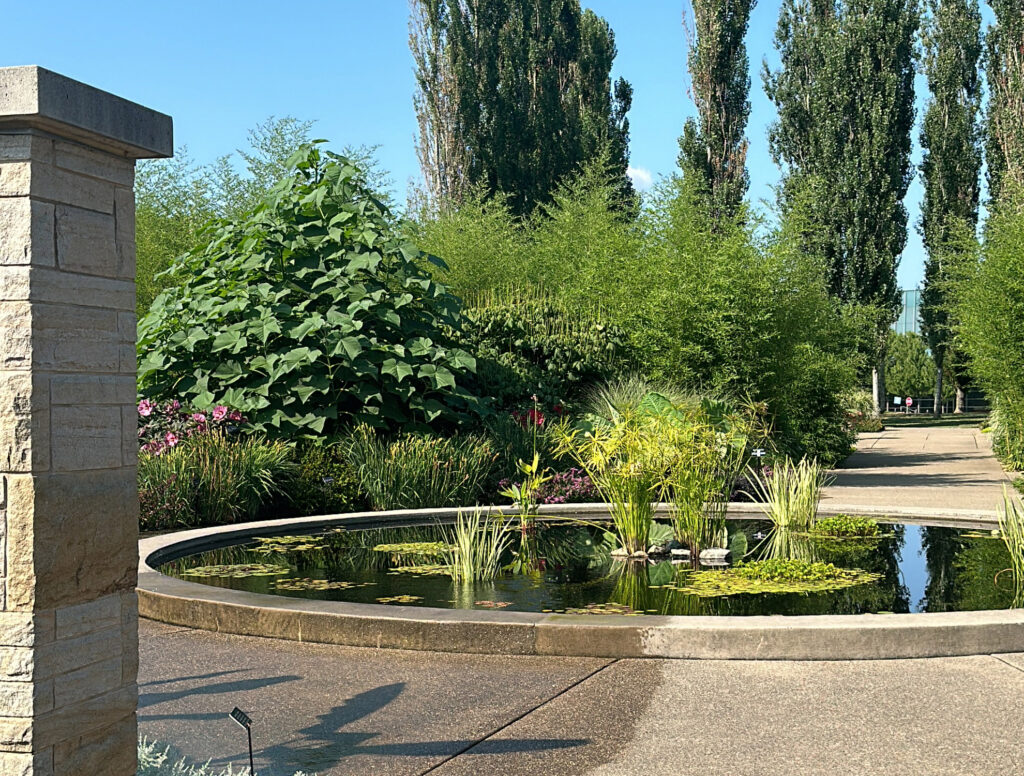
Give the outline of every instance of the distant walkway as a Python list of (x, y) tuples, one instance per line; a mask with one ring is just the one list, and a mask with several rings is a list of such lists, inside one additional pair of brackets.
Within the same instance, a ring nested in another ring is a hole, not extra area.
[(971, 426), (922, 426), (892, 427), (881, 433), (861, 435), (856, 451), (834, 472), (835, 481), (826, 491), (824, 503), (878, 507), (920, 507), (942, 509), (995, 510), (1002, 501), (1004, 486), (1010, 486), (1011, 480), (992, 453), (990, 436)]

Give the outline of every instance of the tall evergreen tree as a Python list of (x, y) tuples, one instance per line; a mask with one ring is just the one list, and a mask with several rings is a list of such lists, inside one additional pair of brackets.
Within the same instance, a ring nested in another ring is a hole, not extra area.
[(884, 393), (884, 345), (889, 328), (899, 312), (900, 296), (895, 274), (907, 237), (907, 212), (903, 202), (912, 178), (910, 155), (914, 113), (915, 38), (919, 24), (918, 0), (783, 0), (775, 39), (782, 65), (776, 72), (764, 69), (765, 89), (778, 108), (779, 118), (769, 132), (772, 154), (785, 173), (780, 198), (784, 213), (800, 202), (821, 227), (808, 237), (808, 248), (827, 260), (828, 285), (834, 296), (846, 302), (870, 306), (876, 310), (875, 395), (880, 404)]
[(925, 188), (920, 227), (927, 254), (921, 313), (924, 333), (936, 365), (935, 414), (940, 414), (944, 372), (949, 371), (957, 391), (957, 410), (962, 411), (966, 380), (962, 354), (953, 354), (950, 283), (957, 274), (957, 260), (965, 256), (959, 245), (964, 236), (974, 234), (978, 219), (982, 157), (979, 120), (981, 88), (978, 66), (981, 55), (981, 16), (977, 0), (928, 0), (929, 15), (925, 28), (925, 70), (930, 92), (921, 134), (924, 157), (921, 169)]
[(581, 8), (578, 0), (412, 0), (411, 42), (418, 84), (415, 100), (420, 128), (420, 159), (429, 194), (439, 202), (456, 201), (470, 187), (481, 185), (488, 191), (506, 193), (514, 210), (522, 216), (548, 200), (561, 179), (597, 154), (609, 154), (612, 168), (619, 176), (623, 200), (632, 200), (633, 192), (626, 173), (628, 162), (628, 119), (633, 89), (621, 78), (613, 86), (610, 73), (616, 51), (614, 35), (606, 21)]
[(1019, 184), (1024, 184), (1024, 5), (1018, 0), (988, 0), (997, 21), (989, 28), (986, 40), (986, 75), (989, 91), (985, 145), (989, 194), (992, 201), (997, 202), (1001, 197), (1004, 178), (1009, 171)]
[(737, 212), (747, 191), (750, 179), (745, 166), (748, 143), (744, 135), (750, 112), (749, 91), (750, 87), (749, 64), (745, 42), (751, 12), (757, 0), (692, 0), (693, 26), (688, 62), (697, 117), (686, 121), (680, 141), (679, 163), (685, 174), (695, 176), (699, 190), (706, 196), (713, 218), (729, 218)]

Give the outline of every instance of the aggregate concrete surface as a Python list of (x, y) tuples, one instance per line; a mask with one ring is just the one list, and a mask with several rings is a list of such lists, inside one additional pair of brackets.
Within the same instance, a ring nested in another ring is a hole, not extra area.
[[(590, 774), (605, 776), (648, 773), (753, 776), (818, 774), (918, 776), (993, 776), (1024, 772), (1024, 738), (1020, 734), (1024, 688), (1024, 654), (873, 661), (751, 661), (607, 659), (472, 655), (340, 647), (220, 634), (141, 622), (140, 734), (168, 743), (193, 760), (240, 767), (247, 762), (244, 732), (226, 717), (235, 705), (252, 715), (259, 776), (289, 776), (298, 769), (321, 774), (555, 775)], [(1008, 479), (991, 456), (986, 437), (971, 428), (908, 428), (865, 436), (826, 496), (844, 504), (993, 509)]]

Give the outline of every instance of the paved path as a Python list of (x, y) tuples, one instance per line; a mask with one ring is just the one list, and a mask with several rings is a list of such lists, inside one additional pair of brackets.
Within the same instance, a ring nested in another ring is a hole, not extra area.
[[(141, 626), (140, 733), (173, 744), (194, 760), (244, 764), (244, 734), (225, 716), (236, 704), (254, 717), (259, 776), (290, 776), (297, 768), (321, 774), (554, 775), (699, 774), (703, 776), (799, 776), (803, 774), (922, 776), (1002, 776), (1023, 770), (1024, 655), (851, 662), (675, 661), (507, 657), (360, 649), (221, 635), (143, 622)], [(994, 509), (1007, 479), (989, 452), (987, 438), (972, 428), (902, 428), (864, 437), (826, 495), (833, 503), (885, 506)]]
[(835, 472), (835, 482), (825, 493), (825, 503), (882, 507), (889, 506), (979, 510), (995, 510), (1002, 501), (1004, 486), (1010, 486), (1010, 480), (992, 454), (990, 435), (968, 426), (952, 427), (897, 427), (875, 434), (861, 434), (856, 452)]
[(299, 767), (322, 774), (564, 776), (574, 775), (695, 774), (702, 776), (799, 776), (805, 774), (912, 776), (1001, 776), (1022, 771), (1024, 739), (1020, 734), (1024, 688), (1024, 655), (856, 662), (677, 661), (499, 657), (347, 648), (221, 635), (142, 622), (140, 733), (174, 744), (194, 759), (242, 765), (245, 759), (244, 732), (225, 716), (236, 704), (253, 716), (259, 776), (289, 776)]

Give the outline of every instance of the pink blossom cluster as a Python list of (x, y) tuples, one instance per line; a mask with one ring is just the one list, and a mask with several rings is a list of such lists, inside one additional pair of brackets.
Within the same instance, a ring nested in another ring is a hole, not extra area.
[(141, 451), (158, 456), (166, 450), (177, 446), (190, 437), (213, 430), (219, 430), (229, 434), (235, 434), (246, 421), (241, 412), (222, 405), (215, 406), (209, 413), (189, 410), (176, 400), (162, 404), (158, 404), (148, 399), (142, 399), (138, 404), (139, 427), (138, 434)]
[[(582, 469), (571, 468), (567, 471), (555, 474), (540, 487), (536, 495), (536, 504), (591, 503), (599, 500), (596, 489), (589, 478)], [(512, 480), (504, 479), (499, 484), (499, 490), (505, 490), (509, 488)]]

